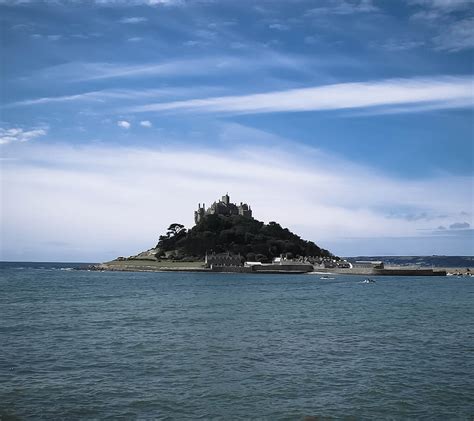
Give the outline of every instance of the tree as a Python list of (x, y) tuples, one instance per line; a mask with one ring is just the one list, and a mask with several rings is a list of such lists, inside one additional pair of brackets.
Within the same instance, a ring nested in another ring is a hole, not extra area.
[(277, 257), (285, 253), (291, 253), (294, 257), (305, 256), (325, 256), (329, 257), (333, 255), (326, 250), (320, 248), (314, 243), (310, 241), (305, 241), (288, 229), (273, 221), (267, 224), (252, 218), (252, 219), (237, 215), (226, 217), (219, 215), (207, 215), (191, 229), (186, 230), (183, 225), (176, 223), (170, 225), (165, 235), (160, 236), (157, 247), (160, 252), (166, 252), (175, 251), (184, 256), (196, 256), (203, 258), (207, 252), (229, 252), (233, 254), (240, 254), (250, 260), (270, 261), (273, 257)]
[(186, 230), (184, 227), (184, 225), (177, 223), (172, 223), (168, 228), (167, 232), (167, 236), (170, 238), (175, 236), (178, 234), (183, 232), (183, 230), (186, 231)]

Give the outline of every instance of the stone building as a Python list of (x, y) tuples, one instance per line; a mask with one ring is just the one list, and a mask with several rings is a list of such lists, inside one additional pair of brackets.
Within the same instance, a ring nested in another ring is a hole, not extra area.
[(205, 215), (209, 215), (213, 214), (226, 216), (239, 215), (250, 218), (252, 218), (252, 212), (251, 208), (248, 204), (240, 202), (240, 206), (230, 202), (230, 198), (228, 194), (225, 194), (219, 201), (215, 202), (206, 210), (205, 205), (198, 204), (198, 209), (194, 213), (194, 219), (196, 224), (200, 222)]
[(206, 267), (210, 268), (223, 267), (239, 267), (243, 266), (242, 259), (240, 254), (236, 255), (231, 255), (230, 253), (226, 253), (214, 254), (216, 253), (208, 254), (206, 253), (205, 259), (205, 263)]

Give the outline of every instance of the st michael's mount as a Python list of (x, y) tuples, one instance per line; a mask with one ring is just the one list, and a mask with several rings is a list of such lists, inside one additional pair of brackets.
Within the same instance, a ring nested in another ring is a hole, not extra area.
[[(171, 223), (166, 232), (160, 236), (156, 246), (131, 257), (119, 257), (113, 261), (89, 267), (94, 270), (145, 271), (202, 271), (250, 273), (307, 273), (332, 272), (352, 274), (393, 274), (392, 269), (385, 268), (382, 262), (357, 262), (353, 264), (341, 259), (312, 241), (305, 240), (274, 221), (267, 223), (255, 219), (250, 205), (242, 202), (238, 204), (231, 202), (229, 194), (226, 194), (206, 208), (205, 204), (199, 203), (194, 215), (195, 226), (188, 229), (182, 224), (177, 222)], [(427, 269), (423, 271), (418, 270), (416, 275), (427, 275), (442, 274)], [(398, 270), (397, 274), (404, 275)]]

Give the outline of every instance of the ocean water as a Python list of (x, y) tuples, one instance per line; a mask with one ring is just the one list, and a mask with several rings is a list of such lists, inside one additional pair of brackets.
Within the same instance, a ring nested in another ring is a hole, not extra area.
[(170, 419), (238, 419), (303, 420), (306, 416), (321, 419), (382, 419), (473, 420), (474, 413), (474, 278), (422, 277), (378, 277), (376, 284), (361, 284), (362, 277), (340, 276), (333, 280), (322, 280), (316, 275), (259, 275), (237, 274), (94, 272), (67, 270), (72, 265), (54, 264), (1, 263), (0, 271), (0, 419)]

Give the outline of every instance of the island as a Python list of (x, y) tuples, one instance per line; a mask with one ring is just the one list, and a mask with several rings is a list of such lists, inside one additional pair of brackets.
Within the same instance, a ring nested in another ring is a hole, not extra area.
[(160, 236), (155, 247), (133, 256), (119, 257), (113, 261), (93, 266), (95, 270), (167, 271), (204, 271), (258, 273), (303, 273), (313, 271), (315, 265), (320, 265), (330, 261), (337, 261), (341, 259), (310, 241), (305, 240), (273, 221), (266, 224), (253, 217), (251, 206), (245, 203), (236, 204), (231, 202), (230, 195), (226, 194), (206, 208), (205, 204), (199, 204), (194, 214), (195, 225), (188, 230), (181, 223), (173, 223), (169, 225), (167, 232)]
[(360, 261), (352, 262), (342, 259), (311, 241), (303, 239), (278, 223), (273, 221), (265, 223), (254, 218), (251, 207), (248, 203), (232, 204), (229, 194), (225, 195), (208, 207), (200, 203), (194, 213), (194, 226), (188, 229), (182, 224), (175, 222), (170, 224), (166, 232), (160, 236), (156, 245), (150, 249), (128, 257), (119, 257), (112, 261), (87, 267), (91, 270), (126, 271), (182, 271), (287, 274), (322, 273), (369, 275), (421, 275), (425, 276), (446, 275), (446, 271), (424, 268), (386, 267), (382, 261)]

